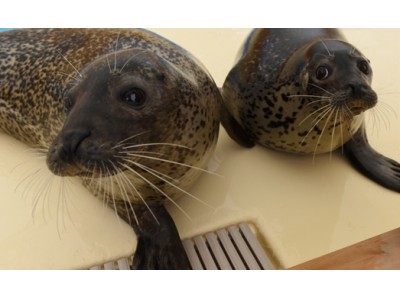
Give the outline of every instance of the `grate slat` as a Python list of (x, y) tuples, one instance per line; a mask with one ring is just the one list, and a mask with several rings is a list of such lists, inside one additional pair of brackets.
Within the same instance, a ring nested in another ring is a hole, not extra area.
[(130, 267), (129, 262), (127, 258), (122, 258), (117, 261), (118, 269), (121, 270), (130, 270)]
[(193, 241), (189, 239), (185, 239), (187, 240), (183, 240), (182, 243), (183, 245), (193, 270), (204, 270), (204, 269), (193, 245)]
[(220, 268), (220, 269), (225, 270), (232, 270), (232, 268), (219, 242), (218, 241), (217, 236), (214, 232), (210, 232), (204, 235), (209, 245)]
[(262, 247), (259, 242), (254, 235), (249, 227), (246, 223), (240, 223), (239, 227), (245, 238), (252, 249), (259, 262), (264, 270), (273, 270), (275, 269), (272, 263), (266, 255)]
[(234, 269), (239, 270), (246, 270), (246, 268), (242, 261), (233, 244), (229, 236), (227, 231), (224, 229), (219, 229), (221, 230), (217, 230), (217, 234), (229, 258), (233, 265)]
[(115, 270), (114, 262), (109, 262), (104, 264), (104, 269), (107, 270)]
[(193, 239), (201, 257), (206, 269), (209, 270), (216, 270), (218, 269), (210, 252), (202, 236), (197, 236), (193, 238)]
[(250, 250), (242, 236), (237, 226), (230, 226), (229, 228), (228, 226), (228, 231), (233, 239), (243, 259), (247, 265), (249, 269), (254, 270), (260, 270), (260, 267), (257, 262), (254, 258)]

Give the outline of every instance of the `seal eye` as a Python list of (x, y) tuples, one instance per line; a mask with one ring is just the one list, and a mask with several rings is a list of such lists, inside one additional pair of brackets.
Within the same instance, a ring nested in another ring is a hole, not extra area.
[(138, 108), (142, 106), (145, 103), (146, 99), (146, 93), (142, 90), (138, 88), (134, 88), (132, 89), (131, 89), (122, 94), (122, 100), (128, 104), (134, 107)]
[(325, 66), (322, 66), (318, 67), (315, 73), (317, 79), (320, 80), (324, 80), (328, 78), (330, 74), (329, 68)]
[(358, 65), (359, 70), (366, 75), (369, 75), (370, 71), (369, 73), (369, 67), (368, 63), (364, 60), (363, 60), (359, 62)]

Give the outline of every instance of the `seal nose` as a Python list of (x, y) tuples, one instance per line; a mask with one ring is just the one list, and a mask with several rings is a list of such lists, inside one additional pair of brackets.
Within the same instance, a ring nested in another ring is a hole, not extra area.
[(75, 132), (69, 132), (64, 134), (59, 144), (58, 145), (58, 151), (57, 151), (60, 158), (67, 161), (71, 160), (76, 156), (78, 149), (84, 139), (85, 140), (90, 134), (91, 133), (87, 131), (81, 132), (73, 131)]
[(349, 86), (352, 97), (356, 99), (363, 99), (367, 97), (369, 98), (371, 96), (372, 92), (369, 86), (364, 84), (350, 83)]
[(71, 131), (59, 135), (54, 142), (50, 148), (48, 153), (47, 160), (47, 164), (50, 170), (55, 174), (59, 176), (74, 176), (81, 171), (80, 170), (76, 163), (79, 159), (79, 149), (83, 141), (89, 136), (90, 136), (90, 132), (86, 131)]

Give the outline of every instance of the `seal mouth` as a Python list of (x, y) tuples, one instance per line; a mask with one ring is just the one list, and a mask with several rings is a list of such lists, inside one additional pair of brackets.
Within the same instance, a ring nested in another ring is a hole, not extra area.
[(363, 97), (357, 97), (357, 98), (352, 95), (348, 93), (339, 93), (335, 95), (332, 99), (332, 106), (339, 107), (348, 112), (351, 116), (355, 116), (360, 114), (374, 107), (377, 103), (377, 94), (370, 92), (372, 93), (367, 94)]
[(358, 115), (367, 110), (368, 109), (370, 108), (367, 108), (359, 106), (353, 106), (355, 107), (351, 107), (350, 110), (353, 115)]
[(375, 97), (370, 97), (372, 98), (358, 99), (350, 99), (348, 103), (344, 104), (353, 115), (358, 115), (364, 112), (369, 109), (373, 108), (376, 104), (377, 102), (377, 98)]

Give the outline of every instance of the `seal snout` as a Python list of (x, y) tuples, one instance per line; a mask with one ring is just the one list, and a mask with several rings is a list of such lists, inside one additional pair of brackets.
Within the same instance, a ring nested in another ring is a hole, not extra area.
[(332, 105), (335, 107), (340, 107), (347, 111), (351, 112), (351, 115), (354, 116), (359, 114), (373, 107), (377, 104), (377, 94), (373, 91), (369, 85), (357, 83), (349, 83), (347, 89), (336, 92), (332, 99)]
[(350, 83), (349, 86), (350, 91), (350, 95), (355, 99), (364, 99), (369, 102), (377, 102), (377, 94), (371, 89), (369, 85), (363, 84), (356, 84)]
[(79, 149), (83, 141), (90, 136), (90, 131), (72, 131), (74, 132), (69, 132), (59, 135), (51, 146), (48, 153), (47, 160), (47, 164), (49, 168), (55, 175), (62, 176), (76, 176), (80, 174), (82, 170), (78, 167)]
[(360, 113), (365, 111), (373, 107), (377, 104), (377, 94), (371, 89), (369, 85), (363, 84), (355, 84), (349, 83), (349, 100), (347, 104), (348, 107), (354, 115), (360, 114)]

